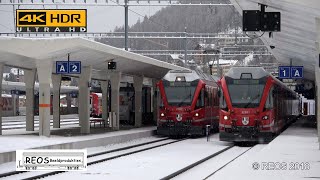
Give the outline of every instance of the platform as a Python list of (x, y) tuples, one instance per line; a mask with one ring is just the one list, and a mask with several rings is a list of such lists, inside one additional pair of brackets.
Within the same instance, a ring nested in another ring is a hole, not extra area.
[(1, 146), (0, 151), (0, 164), (8, 162), (15, 161), (15, 151), (22, 149), (79, 149), (91, 147), (102, 146), (110, 144), (126, 142), (134, 139), (146, 137), (153, 135), (156, 127), (150, 126), (151, 127), (136, 128), (128, 126), (122, 126), (119, 131), (114, 131), (109, 128), (92, 128), (91, 135), (84, 135), (80, 134), (80, 127), (65, 127), (58, 129), (52, 129), (52, 134), (50, 138), (46, 137), (39, 137), (37, 131), (31, 132), (26, 133), (28, 134), (10, 135), (4, 135), (0, 136), (0, 142)]
[(278, 179), (288, 179), (292, 180), (301, 179), (320, 179), (320, 154), (316, 127), (314, 123), (310, 123), (305, 120), (299, 120), (292, 125), (280, 135), (270, 143), (262, 148), (256, 151), (253, 148), (250, 153), (245, 154), (234, 161), (210, 178), (208, 179), (220, 179), (229, 180), (234, 179), (236, 173), (237, 179), (242, 179), (253, 180), (259, 179), (263, 180)]

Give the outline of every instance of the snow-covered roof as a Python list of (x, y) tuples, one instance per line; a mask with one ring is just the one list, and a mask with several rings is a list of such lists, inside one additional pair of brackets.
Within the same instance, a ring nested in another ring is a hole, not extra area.
[(53, 68), (53, 72), (55, 72), (55, 61), (67, 61), (67, 54), (70, 53), (70, 60), (74, 60), (81, 61), (82, 66), (92, 66), (92, 78), (106, 80), (108, 76), (103, 74), (109, 71), (107, 67), (107, 61), (110, 60), (117, 62), (117, 70), (128, 75), (135, 75), (159, 79), (165, 75), (169, 70), (176, 69), (181, 70), (185, 68), (134, 53), (94, 41), (78, 37), (33, 38), (7, 37), (0, 37), (0, 47), (1, 55), (0, 62), (2, 62), (9, 66), (30, 69), (36, 68), (36, 63), (51, 61)]

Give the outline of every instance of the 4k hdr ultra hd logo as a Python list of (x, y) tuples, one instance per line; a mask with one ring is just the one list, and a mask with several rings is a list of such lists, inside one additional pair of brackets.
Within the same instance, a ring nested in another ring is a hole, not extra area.
[(86, 9), (67, 9), (69, 10), (62, 9), (48, 10), (50, 9), (42, 10), (23, 10), (19, 9), (21, 10), (16, 10), (16, 31), (19, 32), (87, 32), (87, 13)]

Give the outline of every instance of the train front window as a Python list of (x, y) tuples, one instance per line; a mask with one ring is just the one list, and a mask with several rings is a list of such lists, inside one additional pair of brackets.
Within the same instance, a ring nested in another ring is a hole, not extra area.
[(233, 107), (242, 108), (254, 108), (259, 106), (263, 92), (265, 84), (258, 81), (260, 80), (231, 80), (233, 81), (229, 81), (228, 86), (229, 93), (231, 98), (232, 105)]
[(191, 105), (193, 97), (196, 87), (194, 86), (166, 86), (165, 89), (165, 91), (167, 99), (169, 105), (174, 106), (182, 106)]

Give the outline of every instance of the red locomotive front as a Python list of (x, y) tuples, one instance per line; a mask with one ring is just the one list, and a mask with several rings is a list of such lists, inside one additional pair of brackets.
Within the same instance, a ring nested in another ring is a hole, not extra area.
[(218, 125), (218, 106), (217, 85), (211, 76), (206, 75), (199, 71), (171, 71), (157, 84), (160, 92), (158, 126), (157, 130), (158, 134), (170, 136), (179, 135), (204, 135), (206, 126), (207, 125), (217, 129)]
[(299, 111), (292, 108), (294, 105), (299, 103), (296, 93), (291, 90), (278, 80), (272, 76), (261, 67), (233, 67), (220, 82), (221, 88), (223, 92), (220, 97), (220, 119), (219, 124), (220, 136), (220, 140), (225, 141), (269, 141), (283, 129), (294, 117), (299, 115)]

